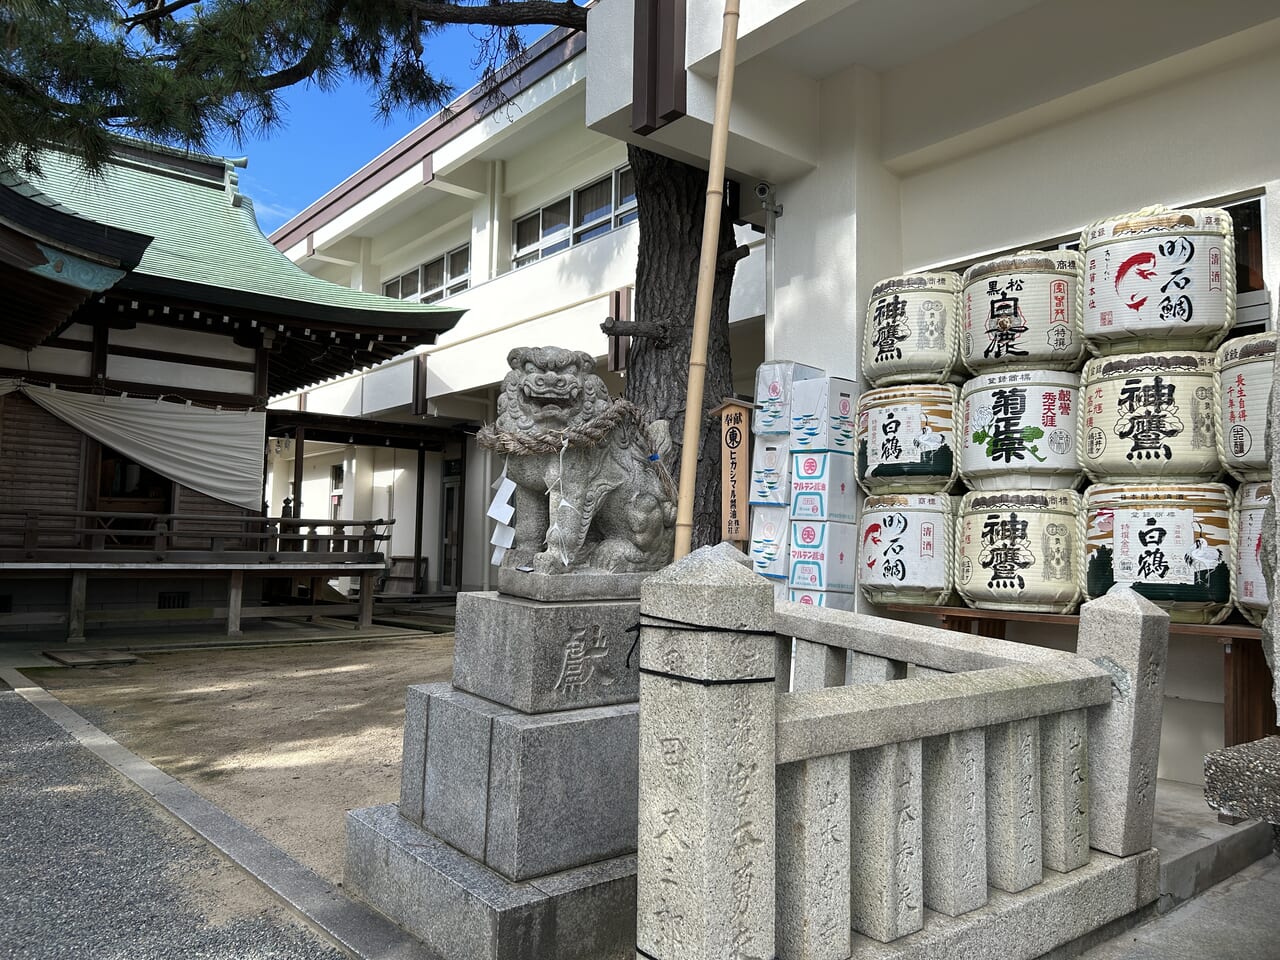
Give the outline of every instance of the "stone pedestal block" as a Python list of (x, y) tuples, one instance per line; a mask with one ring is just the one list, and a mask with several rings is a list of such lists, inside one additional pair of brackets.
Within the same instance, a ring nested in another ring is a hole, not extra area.
[(1093, 848), (1118, 856), (1128, 856), (1151, 847), (1164, 691), (1168, 654), (1168, 614), (1129, 587), (1117, 585), (1105, 596), (1086, 603), (1081, 609), (1077, 653), (1113, 673), (1113, 702), (1088, 711), (1090, 841)]
[(922, 859), (922, 758), (921, 741), (915, 740), (850, 753), (851, 767), (851, 839), (852, 855), (851, 900), (853, 929), (883, 943), (919, 930), (923, 926)]
[(1280, 826), (1280, 736), (1272, 736), (1208, 753), (1205, 758), (1205, 798), (1209, 806), (1231, 816), (1254, 818)]
[(639, 598), (642, 584), (651, 574), (647, 572), (621, 573), (604, 573), (576, 570), (570, 574), (547, 574), (510, 567), (500, 567), (498, 571), (498, 587), (500, 592), (507, 595), (548, 602), (634, 599)]
[(637, 657), (626, 660), (636, 638), (635, 629), (639, 621), (639, 603), (635, 600), (601, 600), (553, 603), (541, 603), (491, 592), (459, 593), (457, 604), (457, 641), (455, 645), (453, 686), (529, 714), (634, 701), (638, 698)]
[(344, 877), (345, 887), (423, 941), (431, 956), (459, 960), (622, 960), (634, 956), (635, 857), (624, 856), (520, 883), (511, 882), (401, 817), (393, 804), (350, 811), (347, 815), (347, 858)]
[(923, 748), (923, 878), (924, 902), (930, 909), (955, 917), (982, 906), (987, 902), (986, 829), (985, 733), (981, 728), (926, 739)]
[(1076, 710), (1041, 717), (1042, 819), (1042, 849), (1044, 866), (1059, 872), (1068, 872), (1084, 865), (1089, 859), (1089, 822), (1087, 722), (1086, 710)]
[(1042, 841), (1040, 743), (1038, 718), (1031, 718), (988, 727), (986, 731), (987, 776), (987, 871), (989, 885), (1011, 893), (1017, 893), (1041, 882), (1043, 876)]
[[(454, 689), (444, 683), (413, 688), (405, 720), (421, 715), (412, 731), (406, 726), (404, 769), (424, 771), (421, 779), (402, 782), (405, 815), (457, 849), (516, 881), (634, 852), (636, 836), (638, 704), (628, 704), (528, 715)], [(421, 784), (419, 799), (413, 797), (416, 782)]]

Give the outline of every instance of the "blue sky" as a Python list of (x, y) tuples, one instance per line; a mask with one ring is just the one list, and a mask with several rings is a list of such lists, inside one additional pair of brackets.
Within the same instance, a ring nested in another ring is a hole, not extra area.
[[(428, 112), (402, 113), (385, 122), (376, 115), (374, 95), (364, 85), (347, 82), (336, 90), (327, 93), (308, 83), (283, 91), (288, 110), (284, 127), (268, 137), (248, 139), (240, 145), (228, 138), (211, 145), (210, 152), (230, 156), (249, 156), (249, 167), (240, 174), (240, 190), (252, 199), (261, 228), (267, 235), (429, 117)], [(424, 58), (437, 76), (452, 82), (456, 96), (474, 84), (483, 67), (472, 62), (478, 47), (470, 34), (467, 26), (449, 26), (430, 39)], [(526, 43), (547, 32), (541, 27), (528, 30), (525, 36)]]

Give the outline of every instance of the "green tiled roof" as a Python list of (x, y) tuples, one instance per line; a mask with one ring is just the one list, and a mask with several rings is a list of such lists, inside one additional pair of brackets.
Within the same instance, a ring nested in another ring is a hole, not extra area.
[(48, 198), (88, 218), (155, 237), (139, 264), (118, 289), (177, 294), (214, 305), (235, 306), (347, 327), (433, 333), (449, 329), (461, 314), (459, 310), (398, 300), (349, 288), (314, 277), (293, 263), (264, 236), (257, 223), (251, 200), (238, 192), (236, 167), (231, 160), (191, 155), (130, 141), (100, 178), (85, 174), (74, 156), (49, 151), (40, 158), (42, 174), (31, 183)]

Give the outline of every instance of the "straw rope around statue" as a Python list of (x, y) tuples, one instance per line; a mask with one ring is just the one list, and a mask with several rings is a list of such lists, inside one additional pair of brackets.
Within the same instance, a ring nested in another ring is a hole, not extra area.
[(651, 437), (650, 430), (653, 424), (634, 403), (618, 397), (611, 401), (603, 411), (587, 420), (573, 422), (558, 430), (535, 433), (499, 429), (496, 424), (486, 424), (477, 432), (476, 439), (479, 446), (507, 455), (555, 454), (570, 448), (600, 446), (612, 437), (618, 429), (629, 425), (633, 428), (636, 439), (643, 442), (645, 452), (671, 502), (677, 502), (677, 488)]

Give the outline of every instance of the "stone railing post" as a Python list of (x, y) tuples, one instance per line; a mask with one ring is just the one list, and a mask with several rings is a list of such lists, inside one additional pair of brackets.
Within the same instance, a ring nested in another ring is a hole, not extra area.
[(1091, 847), (1116, 856), (1128, 856), (1149, 848), (1151, 844), (1165, 677), (1167, 665), (1169, 617), (1163, 610), (1130, 588), (1117, 585), (1105, 596), (1086, 603), (1081, 610), (1077, 653), (1113, 673), (1112, 703), (1088, 711), (1089, 833)]
[(637, 902), (637, 956), (654, 960), (710, 960), (728, 957), (775, 957), (775, 645), (772, 585), (750, 572), (741, 554), (724, 544), (700, 549), (644, 581), (641, 594), (639, 795)]

